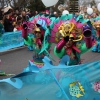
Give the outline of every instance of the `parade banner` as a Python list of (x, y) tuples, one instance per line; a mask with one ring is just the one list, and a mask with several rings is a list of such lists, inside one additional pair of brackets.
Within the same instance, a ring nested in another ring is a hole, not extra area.
[(24, 40), (22, 36), (22, 32), (21, 31), (17, 31), (15, 32), (8, 32), (3, 34), (0, 38), (0, 52), (3, 52), (14, 48), (19, 47), (24, 45)]

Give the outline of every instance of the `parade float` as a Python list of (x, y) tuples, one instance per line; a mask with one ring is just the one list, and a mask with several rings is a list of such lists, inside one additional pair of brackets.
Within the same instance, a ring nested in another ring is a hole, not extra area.
[[(29, 46), (32, 46), (35, 53), (32, 60), (29, 60), (29, 63), (27, 67), (19, 74), (9, 78), (0, 80), (0, 99), (5, 100), (52, 100), (99, 100), (100, 98), (100, 89), (99, 91), (100, 86), (99, 69), (100, 61), (98, 61), (82, 64), (80, 62), (81, 54), (82, 54), (90, 50), (97, 42), (96, 33), (94, 33), (94, 29), (93, 24), (91, 23), (89, 19), (84, 19), (81, 15), (79, 16), (75, 16), (72, 14), (65, 14), (60, 17), (56, 19), (57, 18), (53, 18), (49, 19), (42, 16), (38, 16), (36, 21), (36, 18), (31, 21), (23, 23), (23, 26), (22, 35), (24, 39), (25, 44)], [(53, 61), (54, 61), (53, 57), (50, 55), (50, 51), (51, 43), (55, 43), (54, 51), (54, 55), (56, 55), (60, 60), (58, 65), (54, 65)], [(30, 32), (33, 36), (30, 36), (28, 33), (29, 30)]]

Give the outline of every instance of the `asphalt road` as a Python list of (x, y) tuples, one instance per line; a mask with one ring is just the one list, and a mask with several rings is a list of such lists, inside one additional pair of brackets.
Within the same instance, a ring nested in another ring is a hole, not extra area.
[[(23, 71), (24, 68), (27, 67), (28, 63), (28, 61), (32, 59), (32, 57), (33, 51), (29, 51), (27, 48), (23, 48), (23, 49), (16, 50), (0, 54), (0, 58), (2, 62), (0, 66), (0, 70), (2, 70), (6, 72), (8, 74), (17, 74)], [(91, 52), (84, 53), (86, 54), (83, 54), (81, 58), (83, 59), (83, 63), (95, 61), (100, 59), (100, 53), (94, 53), (90, 51)], [(54, 62), (56, 66), (59, 62), (59, 59), (53, 55), (53, 48), (52, 46), (51, 53), (51, 54), (56, 61), (57, 62)], [(0, 79), (4, 77), (0, 76)]]

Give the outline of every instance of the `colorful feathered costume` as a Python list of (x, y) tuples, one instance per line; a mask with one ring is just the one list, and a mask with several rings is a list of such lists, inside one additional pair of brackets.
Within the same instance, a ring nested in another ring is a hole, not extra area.
[[(23, 28), (22, 35), (24, 38), (25, 44), (32, 47), (34, 49), (33, 62), (36, 63), (42, 63), (42, 59), (44, 58), (44, 56), (48, 55), (46, 56), (50, 56), (49, 53), (50, 49), (49, 51), (50, 47), (49, 38), (48, 38), (50, 35), (50, 33), (47, 27), (50, 21), (49, 19), (44, 17), (39, 16), (35, 18), (31, 21), (23, 23)], [(28, 34), (31, 33), (31, 36)]]
[(93, 35), (92, 37), (92, 32), (91, 23), (89, 23), (89, 20), (86, 20), (82, 19), (82, 16), (75, 17), (74, 15), (70, 14), (68, 15), (63, 15), (59, 18), (55, 20), (53, 24), (51, 24), (51, 31), (52, 37), (55, 39), (51, 39), (57, 44), (54, 48), (54, 54), (60, 58), (61, 59), (64, 55), (68, 55), (70, 56), (70, 60), (69, 65), (75, 65), (80, 63), (81, 59), (80, 60), (80, 55), (90, 49), (94, 44)]
[[(29, 45), (27, 46), (32, 46), (34, 50), (35, 53), (35, 51), (39, 54), (34, 54), (36, 55), (33, 57), (42, 59), (44, 56), (44, 55), (48, 54), (51, 57), (49, 53), (50, 43), (54, 43), (57, 45), (54, 48), (54, 55), (55, 55), (61, 59), (64, 55), (68, 55), (70, 56), (70, 60), (69, 65), (76, 65), (81, 63), (81, 59), (80, 58), (81, 54), (82, 54), (91, 49), (95, 42), (95, 40), (93, 36), (94, 32), (93, 31), (93, 27), (90, 21), (91, 20), (85, 19), (80, 15), (81, 16), (75, 16), (71, 14), (67, 14), (69, 15), (62, 15), (62, 16), (57, 18), (53, 17), (49, 18), (48, 17), (40, 16), (39, 15), (34, 18), (29, 22), (25, 22), (27, 23), (23, 24), (23, 36), (25, 40), (25, 44)], [(37, 39), (37, 34), (38, 34), (41, 33), (41, 38)], [(33, 35), (33, 37), (28, 36), (28, 33), (32, 33)], [(46, 54), (43, 53), (45, 52)], [(41, 53), (41, 57), (40, 55)], [(39, 55), (39, 58), (38, 56)]]
[(97, 43), (96, 43), (94, 47), (93, 45), (92, 51), (94, 52), (98, 52), (99, 54), (100, 50), (100, 21), (98, 19), (94, 22), (92, 23), (94, 24), (92, 24), (94, 28), (95, 32), (95, 37), (97, 41)]

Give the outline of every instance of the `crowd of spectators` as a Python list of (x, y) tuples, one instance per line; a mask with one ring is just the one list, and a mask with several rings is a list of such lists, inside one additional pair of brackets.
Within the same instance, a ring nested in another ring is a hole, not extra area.
[[(36, 11), (30, 11), (30, 10), (26, 12), (27, 11), (24, 11), (14, 10), (10, 8), (7, 12), (5, 12), (1, 10), (0, 11), (0, 24), (2, 24), (4, 28), (5, 32), (10, 32), (22, 30), (22, 24), (24, 21), (28, 21), (29, 19), (30, 18), (38, 14), (38, 12)], [(79, 10), (79, 12), (74, 14), (79, 15), (79, 14), (83, 15), (84, 18), (86, 18), (90, 19), (98, 16), (97, 10), (94, 6), (93, 8), (94, 12), (92, 15), (88, 15), (86, 9), (87, 11), (87, 7), (80, 7)], [(45, 16), (54, 17), (52, 16), (56, 17), (59, 17), (59, 14), (55, 11), (54, 10), (53, 14), (49, 14), (51, 13), (47, 10), (39, 13), (40, 14), (45, 14)]]
[(83, 17), (87, 19), (88, 17), (88, 19), (95, 18), (98, 16), (99, 16), (99, 12), (97, 8), (98, 7), (92, 6), (91, 8), (93, 9), (93, 13), (91, 15), (87, 14), (87, 8), (89, 7), (84, 6), (80, 6), (79, 9), (79, 13), (77, 13), (83, 15)]
[(30, 17), (31, 18), (33, 16), (37, 15), (36, 14), (35, 12), (27, 11), (28, 12), (24, 11), (22, 11), (10, 9), (8, 11), (4, 13), (4, 11), (0, 10), (0, 25), (1, 23), (4, 27), (5, 32), (10, 32), (22, 30), (22, 24), (24, 21), (28, 21)]
[(57, 12), (54, 12), (54, 14), (50, 14), (48, 10), (44, 11), (38, 13), (38, 11), (29, 11), (31, 10), (27, 11), (25, 11), (21, 10), (23, 11), (15, 10), (14, 10), (10, 8), (7, 12), (5, 12), (1, 10), (0, 11), (0, 24), (2, 24), (4, 28), (5, 32), (10, 32), (22, 30), (22, 23), (29, 20), (29, 18), (30, 18), (37, 15), (38, 14), (42, 15), (40, 14), (42, 14), (46, 16), (47, 18), (47, 16), (54, 17), (58, 17), (58, 16)]

